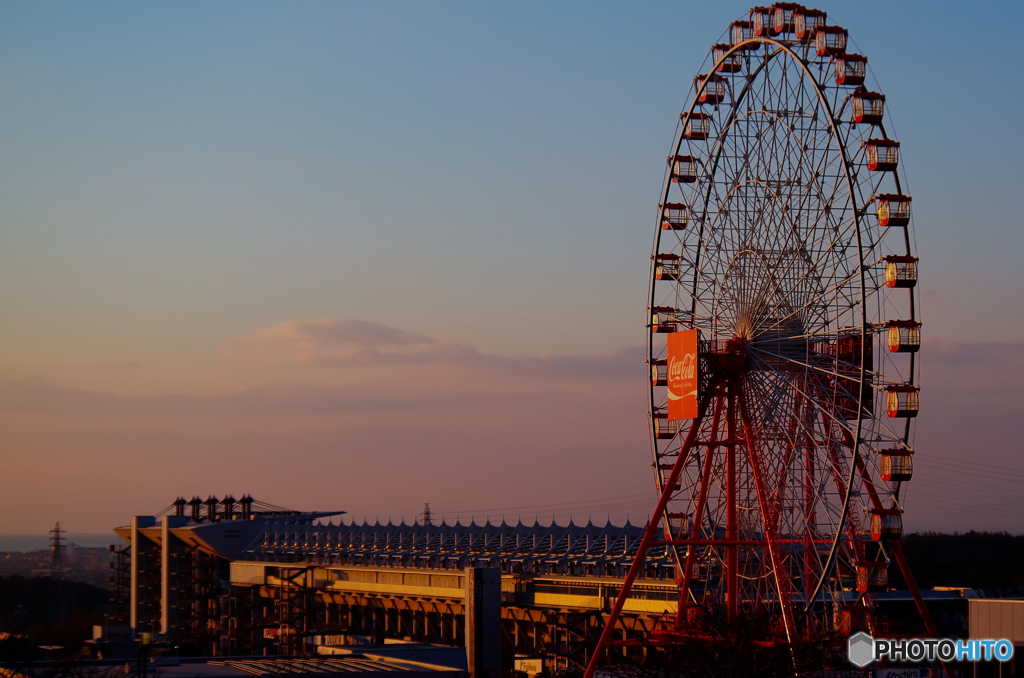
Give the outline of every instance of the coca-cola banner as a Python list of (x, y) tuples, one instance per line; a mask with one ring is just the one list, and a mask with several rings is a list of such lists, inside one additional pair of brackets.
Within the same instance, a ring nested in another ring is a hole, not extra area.
[(693, 329), (669, 334), (667, 338), (667, 356), (668, 420), (691, 419), (697, 417), (698, 365), (698, 346), (699, 330)]

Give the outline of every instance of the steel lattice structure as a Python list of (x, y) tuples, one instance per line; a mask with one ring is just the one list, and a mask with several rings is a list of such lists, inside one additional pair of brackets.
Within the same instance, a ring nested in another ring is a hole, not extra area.
[[(899, 564), (929, 628), (933, 628), (896, 541), (902, 533), (902, 484), (911, 478), (914, 424), (919, 402), (917, 263), (906, 184), (900, 173), (899, 146), (885, 120), (885, 95), (867, 88), (867, 58), (852, 51), (845, 28), (827, 25), (825, 12), (779, 2), (732, 23), (693, 81), (690, 103), (681, 114), (659, 204), (648, 298), (651, 438), (659, 503), (631, 575), (640, 571), (646, 547), (668, 547), (674, 555), (680, 587), (678, 612), (665, 634), (685, 633), (691, 610), (720, 610), (729, 618), (765, 611), (779, 619), (778, 638), (783, 643), (832, 638), (851, 627), (874, 628), (871, 592), (885, 589), (889, 565)], [(666, 336), (699, 330), (694, 362), (698, 370), (692, 419), (669, 419), (670, 383), (683, 369), (666, 347)], [(619, 605), (606, 625), (609, 637)]]
[[(269, 521), (262, 533), (245, 551), (247, 558), (257, 562), (306, 563), (325, 565), (345, 565), (462, 570), (467, 567), (495, 567), (506, 573), (623, 577), (633, 561), (645, 529), (628, 523), (623, 526), (570, 523), (565, 526), (516, 523), (484, 524), (396, 525), (389, 523), (316, 524), (302, 519), (276, 518)], [(675, 570), (674, 559), (666, 546), (649, 552), (646, 564), (648, 577), (672, 578)]]

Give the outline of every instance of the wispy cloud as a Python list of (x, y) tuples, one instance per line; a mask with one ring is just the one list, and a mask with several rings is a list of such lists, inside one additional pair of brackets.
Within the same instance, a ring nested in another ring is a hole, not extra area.
[(931, 391), (938, 391), (957, 401), (968, 400), (977, 405), (998, 398), (1000, 406), (1024, 409), (1024, 341), (990, 342), (955, 342), (936, 340), (925, 340), (919, 355), (922, 362), (922, 399)]
[(308, 349), (326, 349), (346, 347), (390, 348), (412, 346), (433, 343), (434, 339), (408, 331), (372, 322), (352, 319), (323, 318), (296, 322), (283, 322), (256, 331), (250, 336), (250, 340), (267, 342), (274, 344), (291, 344)]
[(280, 323), (257, 330), (244, 337), (228, 351), (229, 355), (265, 361), (279, 361), (321, 369), (366, 366), (384, 367), (441, 366), (452, 370), (482, 372), (503, 372), (540, 378), (605, 379), (627, 379), (643, 373), (643, 352), (641, 347), (625, 347), (609, 354), (589, 356), (538, 355), (530, 356), (505, 356), (485, 353), (462, 343), (443, 341), (420, 334), (371, 322), (347, 319), (318, 319), (306, 321)]
[(334, 318), (320, 318), (307, 320), (283, 322), (258, 329), (243, 337), (225, 352), (229, 355), (269, 358), (322, 367), (338, 363), (364, 362), (371, 363), (381, 356), (409, 357), (424, 353), (437, 340), (420, 334), (381, 324), (362, 320)]
[(259, 385), (202, 395), (181, 393), (152, 396), (128, 396), (81, 388), (67, 388), (42, 378), (17, 381), (0, 381), (0, 413), (40, 413), (63, 416), (274, 416), (404, 412), (435, 412), (496, 403), (563, 398), (592, 388), (586, 384), (603, 381), (640, 384), (645, 365), (641, 347), (628, 347), (603, 355), (579, 356), (546, 355), (508, 356), (486, 354), (470, 346), (446, 341), (376, 323), (346, 319), (318, 319), (280, 323), (257, 330), (241, 338), (228, 354), (231, 359), (243, 358), (255, 368), (276, 362), (293, 368), (282, 380), (279, 371)]
[(105, 360), (101, 361), (97, 361), (95, 364), (102, 369), (118, 371), (134, 371), (142, 368), (142, 363), (136, 361), (120, 360)]

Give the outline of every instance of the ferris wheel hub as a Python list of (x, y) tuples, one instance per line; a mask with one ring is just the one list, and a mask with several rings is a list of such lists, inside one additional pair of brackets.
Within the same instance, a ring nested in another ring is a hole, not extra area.
[(714, 368), (719, 372), (731, 376), (737, 376), (746, 373), (749, 368), (749, 351), (751, 343), (746, 337), (735, 336), (722, 343), (713, 342), (710, 354)]

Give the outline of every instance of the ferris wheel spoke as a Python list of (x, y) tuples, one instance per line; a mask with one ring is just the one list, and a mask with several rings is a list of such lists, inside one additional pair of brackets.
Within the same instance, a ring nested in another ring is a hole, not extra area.
[[(825, 328), (834, 326), (858, 304), (852, 299), (848, 299), (833, 311), (834, 315), (827, 316), (823, 315), (818, 318), (817, 325)], [(808, 308), (826, 298), (830, 294), (834, 293), (838, 296), (843, 290), (848, 290), (847, 284), (852, 282), (852, 277), (838, 283), (823, 296), (810, 301), (802, 308)], [(797, 311), (803, 309), (797, 309), (779, 320), (772, 325), (761, 328), (762, 332), (770, 330), (780, 326), (788, 319), (794, 317)], [(866, 290), (864, 296), (865, 301), (880, 291), (882, 287), (874, 287)]]
[[(820, 299), (849, 281), (849, 277), (845, 280), (842, 280), (831, 288), (825, 290), (790, 313), (785, 316), (786, 320), (800, 313), (813, 303), (820, 301)], [(776, 295), (778, 300), (772, 308), (771, 312), (764, 314), (764, 317), (771, 317), (771, 313), (784, 303), (786, 299), (792, 296), (788, 292)], [(798, 285), (804, 281), (813, 270), (810, 268), (796, 281), (794, 286)], [(776, 288), (781, 287), (776, 279), (773, 284)], [(789, 272), (784, 269), (783, 275)], [(816, 267), (817, 263), (811, 265)], [(788, 290), (794, 289), (791, 286)], [(765, 268), (771, 268), (766, 266)]]
[[(832, 284), (819, 291), (817, 295), (778, 320), (774, 325), (766, 327), (762, 324), (758, 326), (758, 330), (770, 329), (798, 315), (815, 304), (819, 303), (830, 294), (843, 288), (856, 278), (855, 273), (837, 281), (834, 278)], [(774, 312), (779, 309), (790, 294), (780, 295), (779, 300), (773, 308), (764, 315), (765, 320), (771, 319)], [(818, 266), (828, 252), (826, 252), (805, 272), (797, 284), (802, 283)]]
[[(845, 494), (844, 468), (842, 464), (842, 457), (830, 443), (830, 433), (831, 427), (827, 416), (822, 416), (820, 420), (822, 428), (821, 433), (821, 442), (815, 441), (815, 450), (824, 448), (828, 451), (823, 458), (816, 457), (817, 464), (824, 471), (828, 469), (829, 473), (822, 473), (820, 479), (815, 499), (814, 508), (822, 508), (825, 516), (829, 521), (829, 528), (833, 533), (839, 530), (838, 522), (842, 511), (839, 507), (825, 501), (825, 488), (829, 482), (835, 482), (837, 502), (841, 503), (841, 499)], [(823, 409), (813, 404), (808, 407), (809, 427), (814, 422), (817, 414), (823, 414)]]
[[(751, 359), (759, 362), (763, 369), (779, 371), (774, 363), (781, 362), (829, 378), (836, 388), (835, 397), (840, 398), (856, 398), (857, 387), (860, 378), (853, 375), (860, 373), (860, 366), (849, 362), (838, 365), (836, 369), (829, 369), (828, 365), (816, 365), (812, 363), (798, 360), (790, 356), (758, 348), (751, 355)], [(864, 374), (867, 387), (876, 392), (884, 392), (887, 385), (898, 385), (904, 383), (885, 374), (871, 369), (866, 369)], [(840, 384), (851, 384), (850, 388), (840, 388)], [(770, 356), (773, 360), (765, 360), (764, 356)], [(831, 356), (821, 356), (831, 361)], [(846, 367), (845, 374), (840, 368)]]
[(817, 179), (816, 183), (819, 202), (819, 215), (814, 219), (814, 223), (818, 223), (823, 213), (828, 216), (835, 202), (836, 195), (843, 187), (842, 181), (834, 181), (830, 194), (826, 197), (822, 192), (823, 180), (828, 176), (823, 172), (824, 166), (838, 162), (838, 154), (829, 153), (828, 148), (835, 138), (830, 127), (824, 141), (825, 145), (818, 165), (814, 169), (811, 176)]
[[(795, 407), (789, 417), (789, 424), (786, 434), (787, 443), (785, 459), (778, 469), (779, 475), (779, 481), (776, 487), (775, 502), (781, 502), (784, 498), (788, 487), (791, 494), (793, 483), (790, 476), (794, 470), (792, 466), (793, 455), (798, 448), (807, 450), (813, 447), (817, 432), (813, 424), (813, 419), (808, 418), (804, 413), (813, 411), (814, 403), (808, 401), (798, 393), (793, 402), (800, 403), (800, 407)], [(813, 494), (815, 498), (813, 503), (807, 504), (801, 515), (804, 523), (803, 532), (810, 530), (808, 523), (810, 516), (815, 513), (817, 500), (821, 499), (820, 489), (814, 488)], [(767, 386), (764, 382), (753, 381), (757, 388), (763, 388)], [(777, 430), (782, 430), (785, 423), (785, 416), (777, 426)], [(772, 388), (780, 388), (772, 383)]]
[[(787, 412), (791, 403), (793, 411), (789, 414), (773, 418), (779, 422), (771, 427), (775, 430), (775, 438), (781, 436), (782, 450), (780, 461), (777, 468), (769, 470), (772, 478), (778, 478), (774, 485), (769, 488), (772, 492), (770, 507), (776, 516), (780, 515), (786, 487), (793, 459), (799, 446), (798, 441), (804, 431), (797, 431), (796, 423), (803, 406), (801, 398), (787, 399), (783, 388), (767, 388), (769, 385), (749, 378), (746, 382), (748, 391), (753, 391), (756, 396), (755, 402), (770, 401), (771, 406), (752, 406), (753, 417), (762, 425), (772, 419), (770, 412)], [(783, 425), (788, 417), (789, 426)]]
[(749, 461), (749, 467), (755, 486), (758, 505), (760, 509), (767, 538), (767, 550), (776, 589), (778, 594), (787, 638), (791, 641), (795, 633), (794, 621), (792, 617), (789, 601), (791, 593), (788, 582), (782, 575), (782, 559), (774, 526), (775, 517), (771, 515), (768, 504), (760, 453), (747, 411), (746, 397), (741, 387), (737, 396), (739, 413)]
[[(792, 466), (793, 453), (799, 447), (805, 451), (805, 455), (810, 454), (806, 451), (813, 440), (815, 432), (802, 413), (801, 408), (796, 408), (791, 414), (786, 458), (776, 471), (779, 477), (774, 493), (771, 510), (778, 516), (782, 513), (783, 503), (789, 500), (788, 507), (793, 508), (795, 495), (799, 492), (803, 493), (804, 506), (802, 511), (789, 511), (789, 519), (786, 526), (789, 533), (808, 535), (813, 539), (816, 530), (811, 523), (812, 519), (820, 510), (819, 504), (823, 497), (820, 487), (805, 487), (796, 480), (790, 479), (797, 477)], [(826, 516), (831, 518), (831, 512), (825, 511)], [(810, 406), (802, 409), (810, 411)]]
[[(833, 412), (834, 408), (829, 408), (824, 406), (826, 400), (814, 397), (813, 391), (809, 389), (804, 389), (794, 384), (794, 389), (804, 397), (816, 403), (823, 415), (828, 416), (836, 426), (845, 431), (850, 431), (849, 427), (845, 420)], [(751, 359), (760, 363), (761, 369), (779, 374), (771, 365), (758, 358), (756, 355), (752, 355)], [(845, 391), (837, 391), (833, 397), (851, 397), (855, 395), (854, 393)]]
[[(821, 353), (823, 363), (827, 361), (827, 365), (818, 365), (798, 360), (790, 355), (773, 352), (761, 347), (757, 347), (752, 351), (751, 358), (760, 361), (763, 369), (767, 369), (782, 373), (777, 367), (777, 363), (785, 363), (794, 368), (803, 368), (803, 370), (842, 381), (853, 381), (852, 372), (860, 373), (860, 366), (856, 364), (847, 362), (837, 365), (835, 369), (829, 369), (828, 365), (835, 365), (833, 357)], [(865, 371), (865, 379), (872, 380), (876, 375), (871, 371)], [(838, 369), (845, 366), (848, 370), (845, 374)], [(840, 395), (852, 396), (853, 392), (844, 392)], [(765, 356), (772, 358), (772, 360), (766, 360)]]
[[(786, 386), (790, 385), (790, 380), (793, 378), (786, 378), (782, 375), (776, 375), (777, 378), (773, 380), (769, 380), (771, 387), (776, 389), (780, 388), (774, 383), (781, 380), (785, 382)], [(801, 422), (801, 426), (803, 430), (802, 434), (809, 439), (814, 437), (814, 431), (808, 428), (806, 423)], [(754, 382), (760, 387), (765, 387), (766, 381), (761, 381), (759, 382)], [(769, 407), (768, 412), (777, 412), (781, 410), (770, 408)], [(813, 407), (813, 403), (808, 405)], [(791, 437), (791, 442), (795, 441)], [(797, 390), (800, 391), (799, 387)]]

